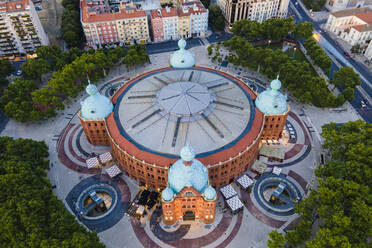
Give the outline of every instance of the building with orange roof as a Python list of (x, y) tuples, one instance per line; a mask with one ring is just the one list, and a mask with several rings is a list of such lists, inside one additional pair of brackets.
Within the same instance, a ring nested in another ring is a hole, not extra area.
[(352, 46), (356, 45), (367, 46), (367, 41), (372, 40), (372, 9), (368, 7), (366, 8), (360, 8), (350, 9), (333, 12), (330, 14), (326, 24), (326, 29), (333, 33), (338, 37), (342, 39), (348, 43)]
[(5, 57), (22, 56), (29, 54), (34, 54), (37, 47), (44, 45), (48, 45), (49, 41), (40, 22), (39, 18), (36, 12), (32, 1), (26, 0), (20, 0), (18, 1), (4, 1), (0, 2), (0, 55)]
[(98, 47), (110, 43), (120, 43), (128, 45), (135, 43), (145, 44), (150, 40), (149, 35), (149, 31), (147, 15), (145, 11), (137, 9), (135, 5), (129, 4), (111, 7), (107, 2), (103, 2), (91, 0), (83, 0), (80, 2), (81, 6), (81, 19), (82, 25), (87, 42), (89, 45)]
[(263, 22), (270, 18), (287, 18), (289, 0), (217, 0), (217, 4), (219, 5), (226, 20), (230, 28), (234, 22), (244, 19), (255, 20), (259, 22)]

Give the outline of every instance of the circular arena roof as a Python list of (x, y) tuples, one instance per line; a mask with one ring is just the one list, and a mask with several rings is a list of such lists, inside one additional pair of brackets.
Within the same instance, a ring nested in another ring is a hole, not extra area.
[[(263, 115), (254, 107), (253, 100), (256, 96), (251, 89), (238, 79), (222, 72), (207, 68), (195, 67), (188, 69), (165, 68), (153, 71), (140, 76), (129, 82), (116, 92), (112, 99), (115, 105), (113, 113), (107, 119), (107, 129), (114, 142), (122, 149), (139, 159), (144, 160), (149, 163), (167, 166), (179, 158), (181, 148), (188, 144), (194, 148), (196, 155), (204, 164), (208, 164), (227, 160), (245, 149), (259, 134), (263, 121)], [(215, 159), (207, 159), (213, 155)], [(204, 157), (208, 161), (203, 161)]]

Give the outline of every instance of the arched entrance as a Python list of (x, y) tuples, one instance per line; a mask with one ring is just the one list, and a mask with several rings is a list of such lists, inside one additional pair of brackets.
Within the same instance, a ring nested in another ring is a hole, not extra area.
[(195, 220), (195, 216), (193, 211), (185, 211), (183, 216), (183, 220), (186, 221), (190, 221), (190, 220), (194, 221)]

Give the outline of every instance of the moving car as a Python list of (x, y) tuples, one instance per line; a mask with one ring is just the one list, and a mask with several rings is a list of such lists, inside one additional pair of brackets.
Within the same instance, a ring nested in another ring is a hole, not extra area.
[(362, 100), (360, 103), (360, 105), (362, 109), (365, 108), (366, 108), (366, 103)]

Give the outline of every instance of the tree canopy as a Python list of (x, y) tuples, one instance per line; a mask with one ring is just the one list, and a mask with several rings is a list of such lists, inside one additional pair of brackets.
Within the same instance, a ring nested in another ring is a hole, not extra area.
[(137, 65), (141, 65), (148, 62), (149, 61), (149, 57), (147, 53), (146, 54), (146, 50), (145, 46), (141, 45), (131, 45), (128, 50), (127, 53), (122, 62), (124, 64), (128, 67), (132, 67)]
[(221, 9), (218, 5), (214, 4), (213, 4), (209, 6), (209, 22), (212, 27), (217, 31), (223, 31), (225, 27), (225, 20)]
[(325, 107), (334, 106), (340, 103), (332, 93), (328, 90), (326, 82), (324, 79), (312, 73), (311, 65), (307, 62), (302, 62), (292, 59), (286, 54), (280, 50), (274, 50), (269, 48), (255, 47), (245, 39), (243, 37), (235, 36), (230, 40), (224, 42), (224, 46), (230, 50), (230, 53), (226, 60), (235, 65), (247, 67), (253, 70), (258, 70), (270, 78), (274, 78), (279, 74), (284, 88), (288, 89), (301, 102), (309, 104), (311, 103), (319, 107)]
[[(34, 121), (40, 120), (52, 117), (56, 115), (56, 110), (60, 110), (64, 109), (64, 103), (68, 103), (71, 98), (75, 98), (87, 82), (87, 75), (93, 82), (104, 76), (104, 70), (108, 71), (114, 64), (119, 62), (121, 58), (125, 56), (126, 52), (126, 48), (118, 47), (114, 49), (100, 50), (92, 50), (83, 52), (76, 48), (72, 48), (67, 52), (63, 52), (59, 49), (54, 49), (54, 47), (38, 47), (39, 56), (38, 59), (27, 61), (24, 66), (25, 74), (27, 78), (39, 78), (41, 74), (53, 69), (57, 69), (44, 87), (38, 88), (34, 81), (22, 80), (18, 79), (5, 90), (3, 95), (0, 99), (1, 107), (7, 116), (21, 122)], [(141, 59), (148, 59), (148, 56), (143, 49), (139, 48)], [(138, 59), (134, 61), (138, 63)], [(49, 70), (45, 69), (49, 66)]]
[(249, 40), (261, 39), (277, 41), (287, 37), (291, 33), (295, 30), (296, 26), (294, 22), (293, 18), (288, 18), (284, 19), (278, 18), (271, 18), (262, 23), (261, 23), (247, 19), (243, 19), (236, 22), (232, 26), (232, 32), (236, 35), (241, 36)]
[(0, 247), (29, 248), (38, 248), (43, 247), (57, 248), (61, 247), (68, 248), (102, 248), (105, 246), (100, 242), (96, 233), (88, 231), (83, 227), (79, 225), (75, 219), (65, 207), (61, 201), (53, 194), (51, 186), (46, 176), (46, 169), (48, 166), (48, 161), (44, 158), (48, 157), (48, 148), (44, 142), (39, 142), (28, 139), (18, 139), (14, 140), (9, 137), (0, 137), (0, 185), (1, 189), (0, 194), (1, 199), (0, 204)]
[(36, 80), (36, 79), (40, 80), (42, 75), (48, 72), (52, 69), (50, 64), (45, 60), (41, 58), (38, 58), (34, 59), (30, 59), (23, 63), (21, 67), (22, 67), (22, 74), (24, 78)]
[(9, 59), (0, 59), (0, 77), (6, 77), (8, 76), (15, 70)]
[(332, 63), (330, 59), (324, 51), (317, 43), (315, 39), (311, 37), (309, 37), (304, 43), (304, 45), (307, 51), (307, 54), (311, 57), (315, 64), (319, 66), (324, 72), (328, 73), (331, 67)]
[[(326, 247), (339, 247), (352, 248), (356, 247), (365, 248), (370, 247), (369, 239), (372, 234), (372, 144), (371, 138), (372, 132), (372, 125), (360, 120), (343, 124), (332, 123), (323, 126), (322, 131), (322, 135), (325, 140), (323, 146), (330, 154), (331, 159), (321, 166), (315, 171), (319, 184), (318, 188), (311, 191), (308, 197), (301, 201), (296, 207), (296, 212), (300, 214), (303, 220), (299, 223), (310, 223), (313, 225), (298, 225), (294, 231), (288, 232), (286, 236), (276, 233), (270, 234), (271, 239), (268, 243), (270, 248), (281, 247), (303, 247), (315, 248)], [(303, 233), (307, 230), (307, 234), (298, 239), (292, 239), (299, 233)], [(312, 226), (316, 231), (315, 235), (311, 235)]]
[(311, 37), (313, 33), (313, 24), (310, 22), (302, 22), (297, 24), (296, 23), (295, 31), (294, 29), (294, 34), (295, 38), (299, 39), (306, 38), (306, 39)]
[(69, 48), (76, 47), (80, 48), (81, 47), (85, 37), (81, 26), (80, 17), (79, 0), (63, 0), (62, 5), (64, 8), (62, 15), (62, 23), (61, 27), (62, 33), (62, 38), (67, 44)]

